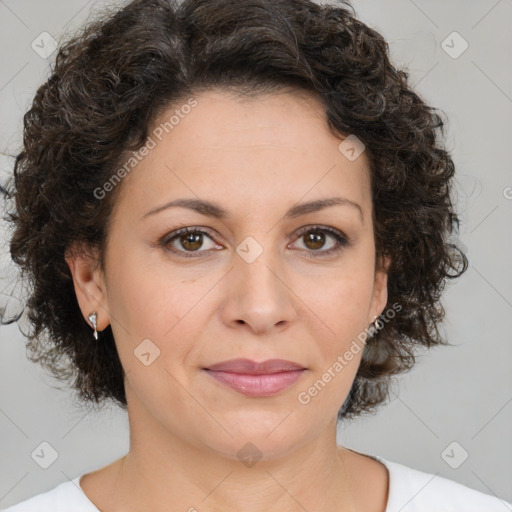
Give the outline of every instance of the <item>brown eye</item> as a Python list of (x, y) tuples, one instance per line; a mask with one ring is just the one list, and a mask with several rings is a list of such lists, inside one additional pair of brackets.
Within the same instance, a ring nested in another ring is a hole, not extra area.
[[(169, 234), (161, 239), (159, 245), (167, 249), (172, 252), (184, 257), (205, 256), (212, 249), (222, 249), (222, 247), (215, 244), (211, 236), (205, 231), (199, 229), (183, 228)], [(204, 246), (206, 241), (206, 248)]]
[(301, 241), (308, 256), (315, 257), (328, 256), (333, 254), (350, 245), (350, 243), (346, 236), (341, 232), (333, 228), (309, 226), (301, 229), (297, 234), (298, 237), (296, 242)]
[(184, 234), (179, 237), (179, 242), (183, 248), (187, 250), (194, 251), (200, 249), (203, 243), (202, 234), (197, 232), (190, 233)]
[(324, 246), (326, 237), (325, 233), (319, 232), (310, 232), (303, 236), (305, 244), (309, 249), (316, 250), (320, 249)]

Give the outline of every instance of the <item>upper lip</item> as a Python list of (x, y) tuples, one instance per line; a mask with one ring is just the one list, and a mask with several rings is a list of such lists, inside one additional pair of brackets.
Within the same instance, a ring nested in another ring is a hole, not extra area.
[(221, 371), (234, 373), (260, 375), (263, 374), (272, 374), (287, 371), (302, 370), (304, 367), (294, 362), (281, 359), (270, 359), (259, 363), (248, 359), (234, 359), (215, 364), (204, 369), (215, 371)]

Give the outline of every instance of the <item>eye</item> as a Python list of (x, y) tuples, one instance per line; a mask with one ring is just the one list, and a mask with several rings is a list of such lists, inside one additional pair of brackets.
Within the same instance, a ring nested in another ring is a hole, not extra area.
[[(301, 229), (297, 234), (298, 240), (302, 240), (305, 246), (305, 250), (309, 252), (309, 257), (316, 257), (330, 255), (337, 252), (350, 245), (346, 236), (341, 232), (333, 228), (318, 226), (308, 226)], [(325, 245), (329, 238), (332, 240), (329, 248), (325, 250), (321, 250)]]
[[(216, 244), (209, 233), (207, 231), (193, 227), (185, 227), (172, 232), (161, 239), (157, 244), (183, 257), (200, 257), (212, 249), (222, 249), (223, 247)], [(309, 257), (315, 258), (321, 256), (326, 256), (331, 255), (350, 245), (346, 236), (341, 232), (333, 228), (322, 226), (306, 226), (297, 232), (297, 240), (303, 240), (304, 245)], [(210, 247), (204, 247), (205, 243), (205, 237), (210, 243)], [(331, 243), (329, 248), (322, 250), (329, 241), (330, 238)]]
[[(195, 257), (200, 256), (212, 248), (222, 248), (214, 243), (212, 238), (206, 231), (196, 228), (186, 227), (173, 232), (163, 238), (158, 244), (167, 248), (173, 252), (179, 253), (185, 257)], [(205, 237), (207, 237), (213, 245), (201, 251), (199, 249), (204, 248)]]

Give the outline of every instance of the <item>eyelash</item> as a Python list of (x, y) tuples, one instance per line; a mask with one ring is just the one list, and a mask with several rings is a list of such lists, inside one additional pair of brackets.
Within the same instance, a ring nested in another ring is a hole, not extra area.
[[(307, 226), (298, 230), (297, 239), (306, 234), (311, 232), (320, 233), (325, 233), (333, 237), (339, 245), (328, 250), (305, 250), (309, 253), (308, 257), (315, 258), (329, 256), (340, 251), (344, 248), (348, 247), (350, 243), (345, 235), (341, 232), (335, 229), (323, 226)], [(202, 257), (201, 254), (209, 251), (183, 251), (168, 247), (172, 241), (185, 234), (200, 234), (208, 236), (213, 241), (212, 236), (206, 231), (192, 227), (188, 227), (179, 229), (168, 234), (161, 238), (158, 242), (158, 246), (166, 248), (172, 252), (186, 258), (191, 258)]]

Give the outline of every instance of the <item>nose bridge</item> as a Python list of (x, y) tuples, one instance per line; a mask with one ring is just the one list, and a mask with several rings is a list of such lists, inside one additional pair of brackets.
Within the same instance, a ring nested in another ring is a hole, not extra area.
[(280, 259), (279, 252), (272, 241), (272, 235), (268, 234), (258, 236), (260, 242), (254, 237), (247, 237), (237, 246), (233, 261), (234, 268), (230, 274), (231, 283), (227, 311), (228, 316), (225, 321), (243, 323), (247, 324), (255, 331), (267, 331), (277, 324), (290, 321), (295, 315), (295, 310), (291, 293), (286, 285), (285, 267)]
[(258, 236), (259, 241), (255, 238), (250, 236), (245, 239), (236, 248), (237, 256), (235, 266), (237, 274), (241, 277), (240, 283), (248, 287), (247, 293), (250, 289), (250, 294), (243, 293), (254, 299), (262, 299), (275, 300), (277, 295), (281, 295), (282, 282), (274, 275), (279, 272), (277, 263), (277, 249), (273, 245), (272, 236), (267, 233), (265, 237)]

